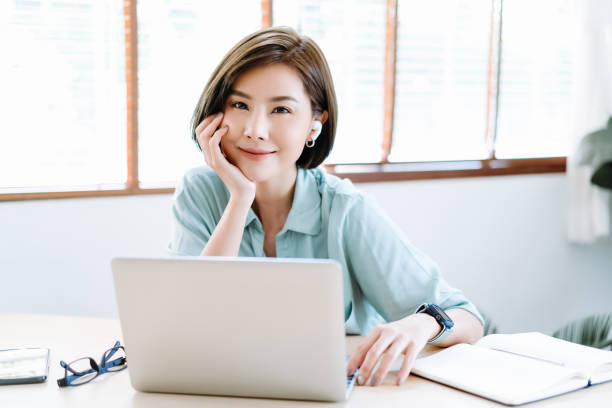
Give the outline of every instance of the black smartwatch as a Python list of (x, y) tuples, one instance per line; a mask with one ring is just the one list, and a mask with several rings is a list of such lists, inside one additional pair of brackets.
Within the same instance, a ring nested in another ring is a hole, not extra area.
[(436, 304), (430, 304), (424, 303), (418, 307), (415, 313), (425, 313), (435, 318), (438, 323), (442, 327), (439, 333), (427, 342), (429, 344), (438, 344), (445, 340), (450, 334), (454, 325), (454, 323), (450, 317)]

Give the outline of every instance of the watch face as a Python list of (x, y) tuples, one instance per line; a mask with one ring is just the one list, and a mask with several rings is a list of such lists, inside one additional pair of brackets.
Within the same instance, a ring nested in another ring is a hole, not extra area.
[(451, 320), (449, 316), (446, 314), (444, 310), (443, 310), (437, 305), (432, 304), (431, 306), (440, 316), (440, 318), (442, 318), (445, 320)]
[(437, 305), (431, 303), (428, 308), (427, 313), (435, 317), (437, 321), (447, 329), (451, 329), (454, 325), (454, 323), (450, 317)]

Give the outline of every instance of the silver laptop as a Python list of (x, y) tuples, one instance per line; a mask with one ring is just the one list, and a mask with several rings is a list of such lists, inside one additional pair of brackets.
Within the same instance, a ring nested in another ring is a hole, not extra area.
[(354, 384), (354, 376), (347, 378), (341, 265), (334, 261), (318, 260), (261, 258), (185, 257), (160, 258), (116, 258), (111, 261), (121, 324), (132, 386), (139, 391), (333, 401), (345, 400)]

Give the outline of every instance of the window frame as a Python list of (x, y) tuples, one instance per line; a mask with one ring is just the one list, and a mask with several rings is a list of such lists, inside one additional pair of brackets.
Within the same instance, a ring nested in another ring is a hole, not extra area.
[[(489, 47), (488, 82), (485, 142), (488, 147), (489, 158), (481, 160), (422, 162), (389, 162), (388, 158), (393, 144), (393, 127), (395, 95), (398, 0), (386, 0), (386, 13), (384, 89), (384, 116), (381, 142), (383, 154), (378, 163), (356, 164), (323, 164), (327, 172), (357, 183), (366, 182), (380, 182), (450, 178), (477, 177), (545, 173), (562, 173), (566, 171), (566, 157), (556, 157), (517, 159), (498, 159), (495, 155), (495, 137), (497, 133), (498, 101), (501, 66), (501, 37), (503, 0), (491, 0), (491, 11)], [(45, 199), (160, 194), (171, 194), (175, 191), (173, 185), (160, 185), (150, 186), (139, 182), (138, 165), (138, 55), (137, 0), (123, 0), (125, 32), (127, 109), (126, 147), (127, 151), (127, 176), (125, 184), (60, 187), (41, 188), (14, 188), (0, 189), (0, 201), (13, 201)], [(262, 14), (262, 28), (272, 27), (272, 14), (273, 0), (261, 0)]]

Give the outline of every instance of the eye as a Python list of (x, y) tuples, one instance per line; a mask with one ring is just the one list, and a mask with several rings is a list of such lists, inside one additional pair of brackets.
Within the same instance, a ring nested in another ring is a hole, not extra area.
[[(276, 107), (275, 109), (274, 107), (273, 113), (290, 113), (289, 109), (285, 107)], [(276, 110), (280, 110), (279, 109), (284, 111), (278, 111)]]
[(238, 109), (248, 109), (247, 105), (242, 102), (235, 102), (230, 105)]

